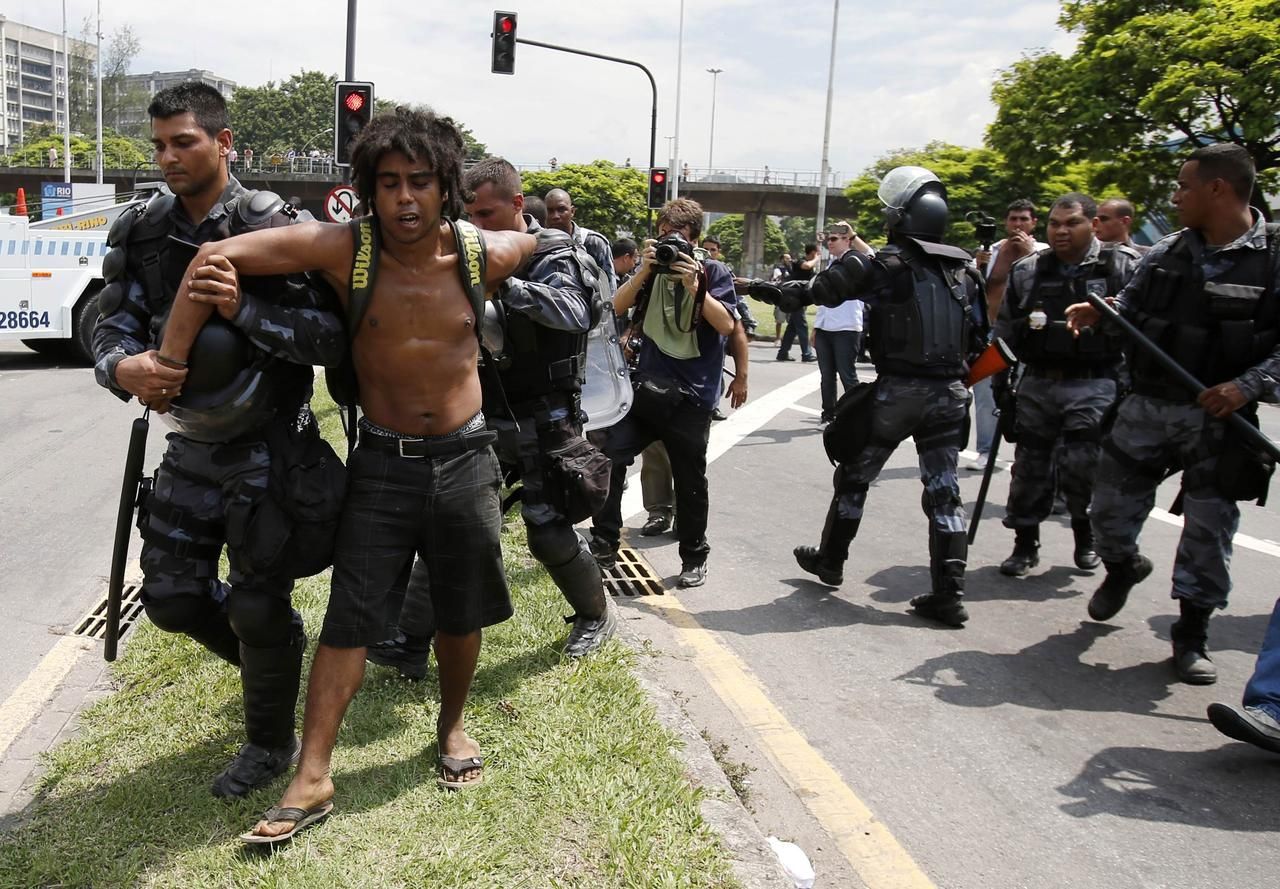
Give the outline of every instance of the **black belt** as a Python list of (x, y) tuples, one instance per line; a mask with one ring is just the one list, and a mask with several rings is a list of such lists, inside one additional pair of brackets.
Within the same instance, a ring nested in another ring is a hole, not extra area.
[(426, 438), (401, 438), (382, 435), (362, 429), (359, 436), (359, 447), (392, 453), (408, 459), (425, 459), (455, 456), (469, 451), (482, 449), (492, 444), (498, 435), (489, 429), (482, 429), (471, 432)]
[(1115, 379), (1115, 372), (1113, 368), (1079, 367), (1060, 368), (1029, 365), (1026, 369), (1027, 376), (1060, 381), (1071, 380), (1102, 379)]

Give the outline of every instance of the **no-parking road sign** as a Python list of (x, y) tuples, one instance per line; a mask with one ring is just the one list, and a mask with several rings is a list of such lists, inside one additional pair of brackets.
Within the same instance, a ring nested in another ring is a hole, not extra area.
[(345, 223), (352, 219), (358, 199), (356, 193), (350, 185), (337, 185), (328, 194), (325, 201), (325, 214), (330, 221), (337, 223)]

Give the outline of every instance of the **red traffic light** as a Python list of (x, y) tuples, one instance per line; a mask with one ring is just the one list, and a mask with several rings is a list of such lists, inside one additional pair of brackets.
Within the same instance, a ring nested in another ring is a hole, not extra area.
[(654, 172), (652, 175), (652, 181), (656, 184), (661, 184), (665, 182), (666, 176), (665, 172)]
[(354, 112), (358, 112), (365, 106), (365, 97), (359, 92), (350, 92), (344, 100), (344, 104), (349, 111)]
[(515, 23), (513, 19), (509, 17), (501, 17), (499, 24), (499, 29), (504, 33), (511, 33), (515, 28)]

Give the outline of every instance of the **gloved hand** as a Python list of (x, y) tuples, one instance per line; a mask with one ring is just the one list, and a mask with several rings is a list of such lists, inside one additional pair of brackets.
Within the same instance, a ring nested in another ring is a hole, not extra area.
[(762, 281), (753, 281), (748, 285), (747, 292), (751, 297), (776, 307), (785, 313), (789, 313), (802, 309), (811, 304), (806, 281), (785, 282), (780, 285)]

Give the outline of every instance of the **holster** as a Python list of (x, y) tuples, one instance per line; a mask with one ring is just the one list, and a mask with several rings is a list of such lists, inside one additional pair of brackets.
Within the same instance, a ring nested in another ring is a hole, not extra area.
[(844, 393), (833, 408), (833, 419), (823, 431), (823, 444), (829, 459), (834, 464), (852, 462), (867, 446), (871, 437), (871, 412), (876, 384), (869, 382), (856, 384)]

